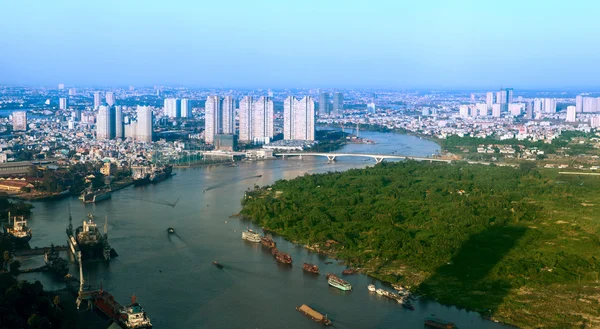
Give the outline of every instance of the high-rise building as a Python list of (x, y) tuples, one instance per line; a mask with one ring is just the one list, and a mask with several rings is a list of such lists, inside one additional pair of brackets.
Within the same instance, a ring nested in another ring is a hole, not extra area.
[(114, 138), (115, 131), (113, 130), (115, 126), (114, 122), (115, 122), (113, 115), (114, 113), (114, 108), (106, 106), (100, 106), (97, 113), (96, 122), (96, 140), (108, 140)]
[(576, 106), (569, 106), (568, 105), (567, 110), (566, 122), (576, 122)]
[(63, 83), (59, 83), (61, 84), (58, 84), (58, 89), (60, 90), (64, 90), (65, 89), (65, 85)]
[(469, 117), (469, 106), (467, 105), (460, 105), (459, 108), (459, 112), (460, 116), (464, 118), (465, 117)]
[(102, 105), (101, 96), (100, 92), (94, 92), (94, 108), (98, 108)]
[(493, 104), (492, 109), (492, 117), (499, 118), (501, 115), (502, 104), (501, 104), (495, 103), (497, 104)]
[(504, 91), (506, 95), (506, 102), (504, 102), (509, 104), (513, 102), (513, 97), (514, 89), (512, 88), (505, 88)]
[(219, 96), (208, 96), (205, 105), (205, 143), (212, 144), (214, 141), (214, 136), (220, 132), (219, 128), (222, 127), (222, 118), (220, 108), (220, 100)]
[(233, 96), (225, 96), (222, 101), (221, 114), (222, 122), (222, 126), (219, 130), (219, 134), (223, 134), (227, 135), (231, 134), (235, 134), (235, 119), (234, 108), (235, 108)]
[(533, 112), (536, 113), (541, 113), (542, 111), (542, 99), (535, 98), (533, 104)]
[(76, 96), (77, 92), (75, 88), (70, 88), (68, 91), (68, 95), (71, 96)]
[(600, 111), (600, 107), (598, 103), (600, 102), (600, 99), (596, 100), (598, 99), (591, 97), (583, 97), (582, 101), (583, 103), (583, 107), (582, 105), (583, 112), (587, 112), (591, 113)]
[(512, 103), (508, 104), (508, 110), (512, 116), (520, 116), (524, 110), (525, 104), (521, 103)]
[(180, 118), (181, 116), (181, 101), (180, 99), (172, 98), (167, 98), (165, 99), (164, 100), (164, 115), (171, 118)]
[(269, 143), (274, 136), (274, 127), (273, 122), (274, 108), (272, 98), (262, 96), (252, 104), (252, 140), (254, 143), (263, 144)]
[[(476, 116), (477, 115), (484, 117), (488, 116), (488, 105), (486, 100), (486, 103), (477, 103), (476, 106), (477, 112)], [(489, 106), (490, 108), (492, 107), (490, 106)]]
[(591, 116), (590, 124), (592, 128), (596, 128), (600, 127), (600, 116), (593, 116), (592, 118)]
[(153, 115), (152, 108), (147, 106), (137, 106), (137, 122), (135, 126), (135, 130), (136, 140), (141, 141), (151, 142), (153, 137)]
[(12, 119), (13, 131), (26, 131), (27, 129), (27, 112), (25, 111), (14, 111), (12, 114)]
[(314, 102), (311, 96), (307, 96), (299, 100), (292, 96), (288, 96), (284, 102), (284, 139), (289, 140), (307, 140), (311, 141), (315, 139), (315, 119)]
[(576, 98), (576, 112), (579, 113), (583, 112), (583, 96), (581, 95), (577, 95)]
[(326, 116), (330, 115), (331, 109), (331, 107), (329, 97), (329, 93), (323, 92), (321, 92), (319, 96), (319, 106), (318, 110), (319, 116)]
[(252, 108), (253, 100), (252, 96), (244, 96), (239, 103), (239, 114), (238, 112), (239, 120), (239, 140), (248, 142), (253, 140), (252, 135)]
[(116, 106), (115, 107), (115, 138), (118, 139), (123, 139), (124, 137), (124, 122), (123, 117), (122, 106), (118, 105)]
[(184, 118), (191, 118), (192, 116), (192, 110), (191, 101), (188, 99), (181, 99), (181, 117)]
[(494, 93), (492, 92), (487, 92), (486, 95), (486, 104), (491, 110), (491, 108), (494, 103)]
[(113, 106), (114, 105), (116, 101), (115, 96), (113, 92), (106, 92), (105, 95), (106, 104), (109, 106)]
[(67, 104), (67, 98), (59, 98), (59, 109), (64, 110), (66, 110), (68, 105)]
[(533, 112), (534, 104), (532, 101), (528, 101), (526, 104), (526, 110), (525, 119), (529, 119), (529, 120), (533, 119)]
[(333, 96), (333, 105), (332, 114), (334, 115), (338, 115), (342, 113), (344, 109), (344, 101), (343, 94), (340, 92), (336, 92)]
[(504, 96), (503, 95), (502, 91), (497, 91), (495, 94), (495, 104), (503, 104), (503, 99), (506, 99), (502, 97)]
[(543, 112), (546, 113), (556, 113), (556, 99), (548, 98), (544, 98), (543, 101)]

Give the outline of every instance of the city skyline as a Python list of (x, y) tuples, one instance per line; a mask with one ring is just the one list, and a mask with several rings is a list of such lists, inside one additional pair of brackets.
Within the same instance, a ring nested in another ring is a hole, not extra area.
[[(600, 29), (593, 15), (600, 7), (597, 3), (558, 2), (548, 6), (511, 0), (494, 3), (481, 3), (464, 0), (451, 3), (439, 1), (435, 4), (392, 2), (371, 6), (366, 3), (334, 1), (326, 2), (310, 1), (302, 6), (286, 3), (247, 3), (238, 1), (204, 4), (191, 2), (159, 3), (138, 2), (97, 4), (68, 1), (57, 3), (37, 3), (34, 11), (21, 2), (6, 2), (0, 5), (0, 12), (9, 13), (0, 19), (0, 27), (9, 32), (0, 42), (0, 49), (11, 49), (0, 56), (0, 83), (44, 85), (63, 83), (67, 85), (109, 85), (122, 84), (145, 85), (183, 85), (209, 87), (258, 88), (314, 87), (333, 88), (476, 88), (489, 89), (508, 84), (518, 89), (547, 88), (599, 88), (598, 46), (593, 32)], [(197, 14), (208, 11), (225, 12), (230, 13), (224, 18), (193, 19)], [(187, 48), (189, 52), (145, 51), (157, 47), (156, 40), (162, 40), (166, 49)], [(164, 18), (164, 12), (181, 18), (168, 25), (154, 24)], [(258, 24), (250, 24), (257, 13), (264, 13), (271, 18)], [(565, 24), (551, 24), (576, 14), (578, 19)], [(72, 20), (62, 20), (66, 15), (84, 23), (74, 30)], [(306, 25), (306, 18), (324, 23), (318, 26)], [(212, 52), (201, 51), (205, 43), (213, 44)], [(42, 44), (50, 56), (43, 55), (38, 51)], [(487, 24), (500, 19), (508, 24)], [(499, 43), (507, 45), (507, 49), (498, 48)], [(103, 43), (112, 47), (98, 48)], [(189, 40), (205, 40), (200, 44)]]

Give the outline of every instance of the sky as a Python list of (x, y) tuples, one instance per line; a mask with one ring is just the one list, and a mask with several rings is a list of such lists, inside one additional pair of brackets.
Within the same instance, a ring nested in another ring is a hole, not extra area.
[(421, 0), (417, 1), (349, 0), (171, 0), (165, 1), (139, 0), (0, 0), (0, 83), (9, 84), (87, 86), (172, 85), (214, 88), (413, 88), (481, 89), (511, 86), (517, 89), (600, 88), (600, 1), (508, 0)]

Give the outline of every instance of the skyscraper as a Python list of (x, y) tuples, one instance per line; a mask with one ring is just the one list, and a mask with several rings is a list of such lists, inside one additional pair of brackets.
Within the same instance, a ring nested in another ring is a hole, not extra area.
[(492, 109), (492, 116), (496, 118), (499, 118), (501, 115), (502, 104), (495, 103), (497, 104), (493, 104)]
[(332, 111), (334, 115), (340, 115), (344, 108), (344, 104), (343, 95), (341, 92), (335, 92), (333, 96), (333, 107)]
[(494, 93), (492, 92), (487, 92), (486, 95), (486, 105), (489, 107), (487, 108), (491, 108), (494, 103)]
[(74, 88), (69, 88), (68, 93), (69, 96), (75, 96), (77, 93), (76, 89)]
[(239, 103), (239, 140), (248, 142), (253, 140), (252, 135), (252, 108), (253, 100), (252, 96), (244, 96)]
[(65, 89), (65, 85), (63, 83), (59, 83), (61, 84), (58, 84), (58, 89), (60, 90), (64, 90)]
[(105, 95), (105, 99), (108, 106), (113, 106), (115, 103), (115, 96), (113, 92), (106, 92)]
[(526, 104), (526, 110), (525, 119), (533, 119), (533, 112), (534, 104), (532, 101), (528, 101)]
[(153, 138), (153, 115), (152, 108), (147, 106), (137, 106), (137, 123), (135, 127), (136, 140), (141, 141), (151, 142)]
[(208, 96), (205, 105), (205, 143), (212, 144), (214, 141), (214, 135), (221, 133), (218, 127), (222, 127), (222, 118), (220, 108), (220, 100), (219, 96)]
[(172, 98), (167, 98), (165, 99), (164, 100), (164, 115), (171, 118), (180, 118), (181, 116), (181, 101), (180, 99)]
[(587, 112), (590, 113), (594, 112), (598, 112), (598, 106), (596, 98), (590, 97), (583, 97), (582, 101), (583, 103), (583, 107), (582, 105), (583, 112)]
[(477, 114), (478, 115), (483, 117), (488, 116), (488, 109), (492, 107), (490, 106), (488, 106), (487, 102), (485, 103), (478, 103), (476, 104)]
[(94, 108), (97, 108), (101, 106), (102, 105), (101, 96), (100, 92), (94, 92)]
[(510, 103), (512, 104), (508, 104), (508, 108), (511, 115), (516, 116), (520, 116), (524, 110), (525, 104), (521, 103)]
[(326, 116), (330, 115), (331, 109), (331, 107), (329, 97), (329, 93), (323, 92), (321, 92), (319, 96), (319, 106), (318, 110), (319, 116)]
[(59, 101), (59, 109), (64, 110), (68, 109), (67, 108), (67, 98), (60, 98)]
[(460, 105), (459, 108), (459, 115), (464, 118), (465, 117), (469, 117), (469, 106), (467, 105)]
[(506, 97), (505, 103), (509, 104), (513, 102), (513, 97), (514, 89), (512, 88), (505, 88), (507, 89), (503, 89), (504, 93), (505, 93)]
[(576, 112), (579, 113), (583, 112), (583, 96), (581, 95), (577, 95), (576, 98)]
[(576, 122), (576, 106), (569, 106), (568, 105), (567, 110), (566, 122)]
[(272, 98), (262, 96), (252, 104), (252, 141), (261, 144), (270, 142), (274, 135), (273, 117), (274, 113), (274, 108)]
[(234, 108), (235, 108), (234, 104), (235, 102), (232, 96), (225, 96), (222, 101), (222, 111), (221, 115), (222, 119), (222, 127), (220, 127), (220, 134), (235, 134), (235, 123)]
[(106, 140), (114, 138), (114, 131), (112, 128), (114, 127), (114, 123), (111, 113), (112, 108), (107, 106), (100, 106), (97, 113), (96, 124), (96, 140)]
[(542, 99), (535, 98), (533, 104), (533, 112), (536, 113), (541, 113), (542, 111)]
[(503, 95), (502, 91), (499, 91), (495, 93), (495, 104), (503, 104), (503, 99), (506, 99), (502, 97), (504, 96)]
[(544, 98), (543, 101), (543, 112), (548, 113), (556, 113), (556, 99), (548, 98)]
[(118, 139), (123, 139), (124, 137), (124, 123), (122, 110), (122, 106), (118, 105), (116, 106), (115, 107), (115, 138)]
[(12, 113), (12, 117), (13, 131), (26, 131), (27, 129), (27, 112), (25, 111), (15, 111)]
[(191, 118), (192, 116), (192, 110), (191, 101), (188, 99), (181, 99), (181, 117), (184, 118)]
[(288, 96), (284, 102), (284, 139), (289, 140), (309, 140), (311, 141), (315, 139), (315, 119), (314, 102), (311, 96), (307, 96), (299, 100), (292, 96)]

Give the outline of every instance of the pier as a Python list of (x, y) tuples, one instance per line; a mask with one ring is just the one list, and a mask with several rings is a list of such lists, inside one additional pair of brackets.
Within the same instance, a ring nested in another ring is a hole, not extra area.
[[(39, 255), (43, 255), (48, 251), (50, 250), (50, 247), (35, 247), (37, 248), (29, 249), (15, 250), (13, 254), (15, 255), (13, 256), (28, 256)], [(60, 251), (65, 251), (69, 250), (67, 245), (63, 245), (65, 246), (54, 246), (55, 250)]]

